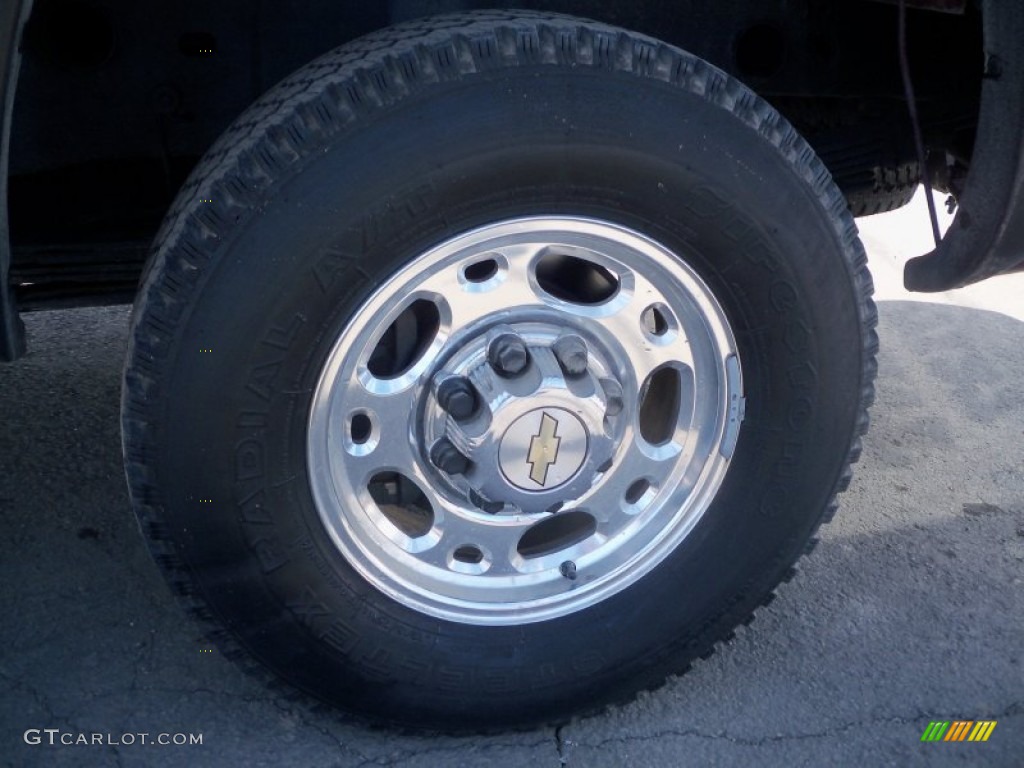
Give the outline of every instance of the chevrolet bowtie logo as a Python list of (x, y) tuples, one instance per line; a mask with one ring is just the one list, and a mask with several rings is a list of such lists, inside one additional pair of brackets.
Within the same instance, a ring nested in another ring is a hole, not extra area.
[(539, 434), (532, 436), (527, 461), (532, 467), (529, 476), (534, 482), (543, 487), (545, 483), (550, 466), (556, 463), (561, 439), (557, 435), (558, 421), (545, 412), (542, 416)]

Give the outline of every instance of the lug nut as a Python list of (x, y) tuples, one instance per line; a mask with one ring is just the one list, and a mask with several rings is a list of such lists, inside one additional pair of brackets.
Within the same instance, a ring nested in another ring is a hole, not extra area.
[(478, 402), (476, 391), (472, 384), (465, 376), (449, 376), (441, 381), (436, 388), (436, 396), (439, 405), (455, 419), (461, 421), (468, 419), (473, 415), (477, 408)]
[(489, 343), (488, 352), (488, 361), (497, 373), (504, 376), (515, 376), (523, 372), (529, 363), (529, 352), (523, 340), (516, 334), (510, 330), (495, 335)]
[(469, 494), (469, 499), (476, 507), (489, 514), (496, 514), (502, 511), (505, 505), (499, 501), (491, 501), (487, 499), (474, 489), (470, 489)]
[(572, 376), (578, 376), (586, 372), (588, 365), (588, 349), (585, 341), (579, 336), (569, 333), (558, 338), (553, 345), (552, 349), (560, 365), (566, 374)]
[(458, 450), (450, 440), (443, 438), (434, 444), (430, 451), (430, 459), (435, 466), (449, 475), (465, 474), (472, 465), (471, 461)]

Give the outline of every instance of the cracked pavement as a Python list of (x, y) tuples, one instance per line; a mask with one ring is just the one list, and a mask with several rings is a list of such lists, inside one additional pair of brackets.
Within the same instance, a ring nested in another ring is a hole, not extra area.
[[(0, 660), (0, 764), (7, 765), (494, 766), (506, 767), (716, 765), (800, 766), (843, 765), (1020, 765), (1024, 749), (1024, 319), (949, 303), (909, 303), (898, 291), (884, 237), (872, 234), (872, 223), (864, 229), (882, 299), (880, 306), (882, 350), (873, 425), (852, 486), (814, 553), (801, 561), (799, 576), (728, 645), (686, 675), (626, 706), (555, 728), (474, 738), (400, 734), (368, 728), (262, 687), (214, 651), (210, 653), (149, 560), (130, 512), (120, 464), (117, 408), (127, 315), (125, 307), (29, 315), (30, 355), (0, 371)], [(202, 746), (32, 746), (22, 740), (27, 728), (55, 728), (74, 733), (202, 733)], [(921, 744), (920, 735), (931, 719), (995, 719), (999, 722), (987, 744)], [(1024, 311), (1020, 281), (987, 286)]]

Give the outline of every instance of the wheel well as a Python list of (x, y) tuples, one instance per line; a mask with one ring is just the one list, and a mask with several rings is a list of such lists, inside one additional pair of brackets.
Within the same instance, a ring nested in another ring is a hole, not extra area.
[[(10, 276), (20, 310), (131, 300), (150, 241), (181, 182), (212, 142), (245, 107), (281, 78), (323, 52), (381, 27), (427, 14), (496, 6), (491, 0), (392, 0), (386, 3), (310, 1), (301, 6), (252, 0), (160, 2), (156, 0), (37, 0), (22, 40), (23, 59), (11, 134), (9, 205), (13, 257)], [(897, 58), (896, 8), (879, 2), (752, 0), (536, 0), (505, 5), (589, 17), (648, 33), (693, 52), (741, 79), (774, 104), (811, 141), (845, 192), (872, 183), (879, 167), (897, 167), (914, 159)], [(957, 159), (952, 176), (966, 171), (976, 126), (982, 61), (978, 13), (946, 14), (912, 10), (909, 41), (927, 143), (938, 154)]]

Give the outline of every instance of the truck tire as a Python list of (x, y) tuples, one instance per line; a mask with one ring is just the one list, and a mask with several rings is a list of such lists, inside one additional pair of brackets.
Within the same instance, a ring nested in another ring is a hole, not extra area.
[(915, 161), (897, 166), (877, 166), (872, 169), (872, 180), (870, 184), (845, 191), (852, 216), (859, 217), (874, 215), (889, 212), (907, 205), (912, 199), (920, 182), (919, 164)]
[(640, 34), (558, 15), (489, 11), (425, 20), (384, 30), (321, 57), (282, 82), (240, 117), (193, 172), (160, 230), (134, 311), (122, 402), (124, 454), (133, 505), (158, 565), (219, 647), (249, 668), (377, 724), (471, 732), (556, 722), (654, 688), (729, 637), (783, 582), (846, 486), (868, 422), (877, 343), (871, 281), (846, 202), (813, 152), (776, 111), (735, 80), (691, 54)]

